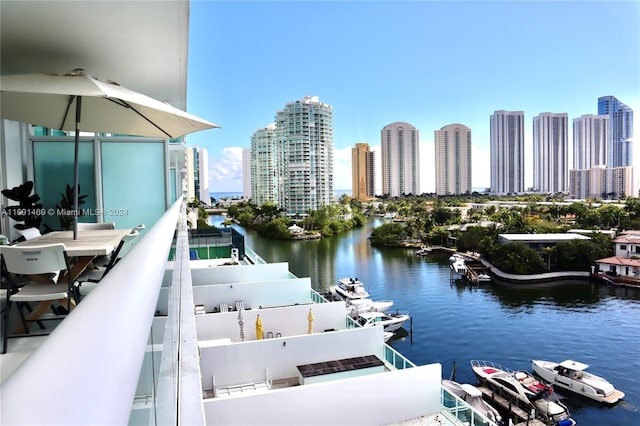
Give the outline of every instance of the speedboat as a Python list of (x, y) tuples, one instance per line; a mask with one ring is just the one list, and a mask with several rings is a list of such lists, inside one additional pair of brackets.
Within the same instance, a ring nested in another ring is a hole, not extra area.
[(462, 384), (449, 380), (442, 380), (442, 386), (450, 392), (458, 397), (474, 408), (477, 411), (496, 424), (500, 424), (502, 419), (497, 409), (496, 409), (483, 400), (481, 391), (473, 385), (467, 384)]
[(570, 416), (568, 408), (560, 401), (560, 397), (553, 392), (553, 387), (538, 380), (525, 370), (514, 371), (496, 364), (484, 361), (472, 360), (471, 365), (473, 371), (479, 381), (503, 397), (526, 410), (534, 410), (537, 417), (548, 424), (556, 426), (572, 426), (576, 423)]
[(398, 329), (410, 318), (409, 315), (396, 313), (395, 314), (391, 313), (391, 314), (379, 312), (366, 312), (361, 314), (357, 317), (357, 321), (362, 327), (377, 326), (383, 326), (385, 331), (393, 332)]
[(394, 332), (388, 331), (384, 331), (383, 334), (384, 341), (385, 343), (389, 341), (395, 334)]
[(358, 278), (343, 278), (339, 280), (337, 285), (331, 287), (331, 291), (337, 295), (341, 297), (346, 301), (350, 301), (356, 299), (362, 299), (369, 298), (369, 293), (365, 290), (364, 285)]
[(587, 372), (586, 371), (589, 365), (571, 360), (566, 360), (560, 363), (540, 360), (531, 360), (533, 372), (544, 380), (552, 384), (567, 390), (598, 401), (610, 404), (614, 404), (626, 395), (622, 392), (615, 389), (613, 385), (603, 378)]
[(374, 301), (368, 298), (362, 299), (351, 299), (346, 301), (347, 314), (353, 318), (355, 318), (362, 313), (367, 312), (384, 312), (389, 310), (393, 305), (393, 301), (388, 300), (380, 301)]
[(417, 256), (425, 256), (431, 253), (431, 248), (429, 247), (421, 247), (416, 253)]
[(490, 275), (489, 275), (485, 273), (481, 273), (477, 275), (477, 278), (478, 282), (489, 282), (492, 280)]

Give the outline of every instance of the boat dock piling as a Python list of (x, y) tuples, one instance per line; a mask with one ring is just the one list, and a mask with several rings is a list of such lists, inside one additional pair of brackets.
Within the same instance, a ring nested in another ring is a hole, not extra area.
[(512, 419), (514, 422), (518, 422), (513, 426), (542, 426), (546, 424), (537, 419), (531, 413), (524, 410), (510, 401), (500, 396), (488, 387), (477, 387), (482, 393), (485, 400), (493, 406), (497, 406), (508, 413), (508, 417)]

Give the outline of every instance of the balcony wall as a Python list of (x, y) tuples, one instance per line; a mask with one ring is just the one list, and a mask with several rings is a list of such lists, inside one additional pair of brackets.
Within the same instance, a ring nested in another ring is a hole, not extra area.
[(302, 335), (206, 347), (200, 348), (202, 384), (204, 390), (210, 390), (213, 386), (213, 376), (217, 387), (235, 385), (263, 380), (267, 369), (271, 379), (292, 378), (298, 375), (297, 365), (336, 360), (367, 355), (375, 355), (384, 360), (383, 330), (380, 326), (308, 335)]
[(207, 425), (295, 425), (299, 426), (332, 425), (358, 425), (389, 424), (440, 412), (441, 364), (432, 364), (426, 366), (310, 385), (279, 389), (240, 398), (232, 398), (208, 399), (204, 401), (204, 406)]

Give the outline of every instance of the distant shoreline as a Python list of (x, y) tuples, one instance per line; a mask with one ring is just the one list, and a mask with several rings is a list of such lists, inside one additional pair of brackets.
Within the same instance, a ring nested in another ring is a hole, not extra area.
[[(243, 191), (237, 191), (235, 192), (209, 192), (209, 196), (217, 200), (225, 198), (229, 199), (238, 198), (243, 198)], [(352, 191), (350, 189), (339, 189), (334, 191), (334, 195), (337, 199), (343, 194), (351, 196)]]

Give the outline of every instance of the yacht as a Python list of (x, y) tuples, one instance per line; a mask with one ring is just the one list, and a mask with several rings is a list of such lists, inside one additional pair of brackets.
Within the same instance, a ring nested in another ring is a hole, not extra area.
[(369, 293), (365, 290), (363, 282), (357, 278), (341, 278), (337, 285), (331, 287), (331, 292), (339, 296), (346, 301), (358, 299), (362, 299), (369, 298)]
[(534, 410), (536, 417), (550, 425), (557, 426), (574, 426), (575, 422), (570, 416), (568, 408), (560, 402), (560, 398), (553, 391), (553, 387), (546, 384), (536, 379), (528, 372), (521, 370), (517, 371), (492, 363), (485, 361), (472, 360), (471, 365), (473, 372), (482, 384), (525, 410)]
[(499, 424), (502, 422), (502, 418), (497, 409), (496, 409), (483, 400), (482, 393), (478, 388), (470, 384), (463, 384), (450, 380), (442, 380), (442, 386), (461, 399), (466, 402), (492, 421)]
[(368, 298), (362, 299), (352, 299), (346, 301), (346, 305), (347, 313), (350, 317), (355, 318), (362, 313), (367, 312), (384, 312), (389, 310), (393, 306), (394, 302), (389, 300), (379, 301), (374, 301)]
[(461, 277), (467, 274), (467, 268), (466, 263), (463, 256), (455, 254), (449, 258), (450, 263), (450, 267), (454, 274)]
[(539, 376), (544, 380), (554, 385), (575, 393), (597, 401), (611, 404), (615, 404), (626, 395), (622, 392), (615, 389), (613, 385), (603, 378), (587, 372), (588, 365), (583, 363), (571, 360), (566, 360), (560, 363), (540, 360), (531, 360), (532, 368), (535, 374)]
[(390, 314), (378, 312), (366, 312), (358, 315), (357, 321), (361, 326), (366, 327), (383, 325), (385, 331), (392, 332), (398, 330), (410, 317), (409, 315), (396, 313), (394, 314)]

